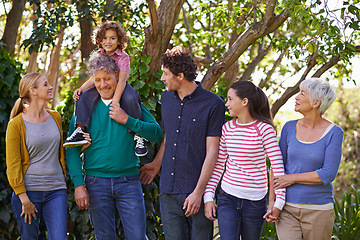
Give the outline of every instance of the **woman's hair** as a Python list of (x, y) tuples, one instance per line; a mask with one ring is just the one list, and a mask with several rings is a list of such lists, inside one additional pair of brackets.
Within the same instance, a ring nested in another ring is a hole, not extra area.
[(29, 90), (32, 86), (32, 88), (36, 88), (38, 85), (38, 81), (41, 77), (45, 76), (39, 73), (35, 72), (33, 73), (29, 73), (24, 76), (23, 77), (20, 81), (19, 86), (19, 97), (16, 101), (14, 105), (10, 114), (10, 120), (17, 116), (19, 113), (23, 112), (24, 108), (24, 103), (29, 103), (30, 101), (30, 95)]
[(307, 90), (310, 96), (310, 101), (312, 102), (315, 100), (320, 100), (321, 102), (320, 107), (319, 105), (318, 111), (321, 115), (325, 113), (326, 111), (336, 99), (336, 93), (335, 91), (328, 82), (323, 80), (319, 78), (310, 78), (301, 82), (300, 87), (300, 89)]
[(272, 114), (271, 116), (269, 101), (267, 97), (263, 91), (259, 87), (255, 86), (252, 82), (248, 81), (237, 81), (229, 87), (234, 90), (237, 96), (241, 99), (248, 98), (248, 107), (251, 117), (257, 120), (270, 124), (275, 129), (272, 119)]
[(169, 69), (171, 73), (178, 77), (179, 73), (183, 73), (186, 80), (190, 82), (194, 81), (196, 79), (197, 75), (196, 70), (197, 70), (197, 66), (191, 56), (189, 52), (185, 49), (182, 47), (178, 46), (171, 49), (172, 50), (168, 49), (162, 57), (161, 60), (161, 65)]
[(101, 54), (96, 52), (93, 52), (90, 57), (89, 61), (87, 65), (88, 69), (88, 74), (91, 76), (93, 76), (97, 71), (102, 70), (108, 73), (112, 72), (116, 73), (119, 72), (119, 69), (115, 61), (112, 57), (105, 54)]
[(129, 40), (129, 39), (126, 34), (126, 32), (119, 22), (111, 21), (106, 21), (100, 25), (94, 36), (95, 44), (99, 49), (102, 48), (101, 43), (105, 36), (105, 32), (110, 29), (115, 31), (117, 33), (119, 44), (117, 49), (124, 50), (128, 44)]

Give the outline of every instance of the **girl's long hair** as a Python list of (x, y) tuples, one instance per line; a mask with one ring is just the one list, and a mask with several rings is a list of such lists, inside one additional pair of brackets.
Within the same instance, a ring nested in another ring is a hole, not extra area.
[(255, 86), (252, 82), (248, 81), (238, 81), (234, 83), (229, 87), (234, 90), (237, 96), (241, 99), (247, 98), (248, 100), (249, 111), (252, 118), (270, 124), (275, 130), (275, 127), (272, 118), (272, 114), (271, 114), (269, 101), (266, 95), (259, 87)]
[(45, 75), (39, 74), (41, 73), (33, 72), (35, 73), (30, 73), (25, 75), (20, 81), (19, 88), (19, 97), (14, 104), (14, 105), (10, 114), (10, 120), (12, 119), (22, 112), (25, 108), (24, 104), (29, 103), (30, 101), (30, 95), (29, 90), (31, 87), (36, 88), (38, 84), (38, 79)]

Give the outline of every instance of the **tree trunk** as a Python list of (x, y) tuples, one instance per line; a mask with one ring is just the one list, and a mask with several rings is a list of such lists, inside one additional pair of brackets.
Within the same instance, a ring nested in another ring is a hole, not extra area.
[[(144, 47), (142, 51), (142, 55), (145, 56), (151, 55), (152, 57), (150, 64), (150, 74), (157, 72), (160, 68), (160, 61), (161, 57), (169, 46), (169, 42), (172, 36), (175, 26), (178, 21), (178, 17), (182, 6), (185, 0), (162, 0), (159, 7), (156, 12), (155, 6), (155, 2), (152, 0), (147, 0), (148, 5), (150, 13), (151, 23), (144, 31), (145, 33), (145, 42)], [(147, 82), (154, 81), (154, 77), (152, 75)]]
[(13, 0), (13, 4), (12, 8), (7, 16), (6, 24), (3, 35), (2, 40), (6, 45), (4, 48), (9, 52), (12, 57), (14, 56), (14, 52), (16, 43), (16, 41), (18, 30), (22, 17), (25, 6), (26, 1), (24, 0)]
[(51, 53), (49, 69), (47, 73), (48, 82), (52, 87), (53, 85), (53, 93), (52, 108), (56, 107), (58, 92), (58, 80), (60, 69), (60, 57), (61, 47), (63, 40), (65, 27), (61, 26), (60, 33), (59, 31), (58, 37), (58, 41), (56, 45), (53, 49)]
[[(26, 73), (30, 73), (38, 71), (37, 70), (37, 61), (38, 53), (34, 51), (30, 54), (29, 59), (29, 64), (27, 68)], [(33, 29), (36, 29), (35, 21), (37, 18), (37, 14), (36, 16), (35, 12), (37, 9), (37, 8), (36, 4), (32, 4), (33, 14), (31, 17), (31, 20), (33, 24)]]
[[(229, 68), (225, 73), (223, 79), (222, 77), (222, 81), (230, 80), (229, 81), (229, 88), (231, 84), (236, 81), (236, 78), (239, 72), (239, 63), (237, 59)], [(233, 30), (230, 36), (229, 43), (229, 48), (230, 48), (239, 36), (241, 34), (238, 34), (236, 30)]]
[[(92, 41), (93, 31), (92, 21), (90, 17), (88, 15), (83, 18), (79, 20), (81, 32), (81, 50), (82, 62), (85, 62), (89, 57), (91, 53), (95, 48), (95, 46)], [(77, 4), (77, 11), (80, 13), (84, 12), (83, 11), (83, 3), (84, 2), (80, 1)]]
[[(96, 47), (93, 43), (92, 39), (93, 33), (93, 27), (91, 18), (88, 14), (84, 18), (80, 19), (79, 20), (81, 34), (80, 47), (82, 62), (80, 63), (81, 67), (79, 73), (79, 79), (78, 86), (81, 86), (88, 78), (87, 74), (86, 73), (86, 67), (85, 63), (89, 58), (91, 53)], [(82, 1), (78, 1), (80, 2), (77, 2), (77, 11), (80, 13), (84, 12), (83, 11), (83, 4), (87, 4)]]

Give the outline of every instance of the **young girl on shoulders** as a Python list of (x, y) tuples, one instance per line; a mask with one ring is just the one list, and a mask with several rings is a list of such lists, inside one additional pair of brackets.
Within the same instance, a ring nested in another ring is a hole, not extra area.
[[(128, 55), (124, 52), (129, 40), (126, 34), (126, 32), (118, 22), (112, 21), (107, 21), (101, 24), (95, 35), (95, 43), (98, 48), (98, 52), (102, 54), (106, 54), (112, 57), (115, 61), (120, 69), (119, 76), (119, 80), (117, 84), (114, 97), (112, 102), (115, 104), (120, 104), (126, 113), (135, 118), (141, 119), (142, 115), (141, 110), (141, 99), (138, 93), (127, 83), (128, 75), (130, 68), (130, 60)], [(75, 119), (76, 129), (72, 135), (68, 137), (64, 144), (64, 147), (75, 147), (87, 143), (83, 137), (83, 133), (87, 130), (95, 104), (100, 98), (99, 94), (94, 86), (94, 80), (92, 76), (90, 79), (83, 84), (80, 88), (75, 90), (73, 97), (76, 102), (75, 109)], [(147, 154), (147, 150), (145, 141), (146, 140), (135, 134), (134, 137), (135, 143), (135, 154), (138, 156), (143, 156)]]
[[(268, 189), (268, 183), (266, 163), (266, 155), (270, 160), (272, 168), (270, 176), (284, 175), (284, 167), (270, 111), (269, 102), (263, 91), (252, 83), (248, 81), (240, 81), (232, 84), (228, 92), (228, 99), (226, 103), (230, 116), (235, 118), (223, 125), (218, 158), (212, 175), (206, 187), (204, 197), (206, 218), (213, 220), (218, 213), (219, 231), (222, 240), (233, 239), (242, 239), (251, 240), (260, 239), (265, 217), (268, 222), (276, 221), (285, 201), (285, 189), (279, 189), (275, 191), (270, 180), (269, 211), (266, 210), (267, 201), (266, 196)], [(216, 212), (214, 201), (216, 188), (222, 176), (221, 189), (218, 198), (218, 212)]]

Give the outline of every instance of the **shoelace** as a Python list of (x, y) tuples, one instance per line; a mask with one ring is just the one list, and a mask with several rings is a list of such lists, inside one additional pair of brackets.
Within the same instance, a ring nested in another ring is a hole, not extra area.
[(83, 133), (82, 129), (79, 127), (77, 128), (76, 128), (74, 132), (73, 132), (71, 136), (66, 139), (68, 141), (72, 140), (76, 135), (78, 133)]
[(145, 148), (144, 143), (144, 139), (140, 137), (136, 136), (135, 135), (136, 144), (136, 148)]

